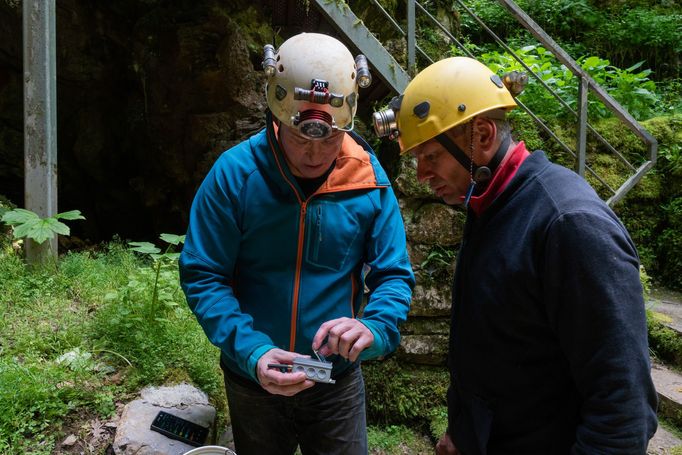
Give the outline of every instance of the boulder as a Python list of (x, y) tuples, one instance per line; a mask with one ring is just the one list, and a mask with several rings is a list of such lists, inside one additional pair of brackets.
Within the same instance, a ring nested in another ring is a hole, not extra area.
[(141, 398), (128, 403), (124, 409), (118, 425), (113, 447), (114, 453), (118, 455), (182, 455), (195, 447), (150, 430), (150, 426), (159, 411), (164, 411), (210, 429), (213, 425), (216, 413), (215, 408), (209, 404), (206, 394), (189, 384), (183, 383), (175, 386), (165, 387), (153, 387), (145, 388), (141, 393)]
[(463, 233), (463, 229), (466, 216), (463, 212), (441, 203), (428, 203), (423, 205), (415, 211), (414, 215), (406, 227), (407, 238), (410, 242), (429, 245), (452, 246), (457, 244), (461, 241)]
[(415, 287), (413, 293), (411, 307), (408, 317), (421, 316), (432, 317), (445, 316), (449, 316), (451, 305), (451, 288), (449, 284), (440, 285), (436, 283), (426, 284), (421, 283), (423, 280), (418, 279), (418, 283)]
[(398, 351), (398, 355), (401, 361), (415, 364), (436, 365), (442, 365), (446, 363), (447, 358), (448, 340), (448, 336), (444, 335), (403, 335)]

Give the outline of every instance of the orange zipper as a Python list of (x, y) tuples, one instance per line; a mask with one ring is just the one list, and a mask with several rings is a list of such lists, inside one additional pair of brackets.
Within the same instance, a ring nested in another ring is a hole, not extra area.
[(295, 276), (294, 288), (291, 317), (290, 350), (291, 352), (295, 352), (295, 345), (297, 322), (297, 311), (300, 286), (300, 280), (302, 264), (302, 257), (304, 241), (305, 225), (305, 220), (307, 208), (307, 200), (301, 203), (298, 240), (297, 257)]
[(354, 307), (354, 301), (356, 290), (356, 281), (353, 272), (351, 272), (351, 295), (350, 302), (351, 318), (355, 318)]
[(303, 244), (305, 231), (305, 219), (308, 200), (302, 200), (295, 187), (287, 177), (283, 169), (273, 143), (268, 133), (267, 138), (276, 163), (279, 171), (283, 178), (292, 189), (298, 201), (301, 205), (299, 220), (299, 227), (297, 253), (294, 287), (292, 302), (290, 330), (290, 346), (289, 350), (294, 353), (295, 345), (297, 322), (298, 298), (299, 298), (300, 282), (302, 263)]

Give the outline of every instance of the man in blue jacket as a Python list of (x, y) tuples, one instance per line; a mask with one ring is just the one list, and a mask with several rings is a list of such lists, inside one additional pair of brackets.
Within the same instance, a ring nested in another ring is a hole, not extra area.
[(651, 380), (645, 313), (636, 248), (618, 218), (579, 175), (548, 161), (543, 152), (528, 153), (523, 142), (513, 142), (504, 113), (517, 105), (505, 83), (514, 89), (520, 78), (506, 77), (504, 81), (477, 60), (457, 56), (437, 62), (423, 70), (411, 81), (401, 99), (392, 103), (393, 110), (375, 114), (377, 129), (396, 136), (390, 124), (397, 126), (401, 149), (417, 156), (417, 176), (448, 204), (465, 204), (467, 220), (455, 271), (449, 351), (448, 429), (437, 445), (437, 454), (490, 455), (515, 454), (646, 454), (647, 444), (656, 429), (656, 394)]
[[(298, 445), (304, 454), (367, 454), (364, 386), (358, 362), (388, 354), (399, 345), (398, 325), (407, 318), (414, 279), (406, 252), (405, 233), (398, 206), (387, 177), (368, 145), (351, 131), (358, 100), (358, 86), (368, 86), (370, 74), (363, 56), (354, 59), (342, 43), (326, 35), (303, 33), (288, 39), (278, 50), (266, 45), (263, 65), (268, 77), (266, 92), (269, 110), (265, 129), (221, 155), (198, 190), (192, 206), (188, 232), (180, 260), (181, 283), (190, 306), (211, 342), (220, 348), (236, 450), (240, 454), (293, 454)], [(305, 373), (286, 369), (297, 358), (319, 354), (333, 361), (332, 382), (312, 382)], [(365, 285), (371, 292), (361, 312)]]

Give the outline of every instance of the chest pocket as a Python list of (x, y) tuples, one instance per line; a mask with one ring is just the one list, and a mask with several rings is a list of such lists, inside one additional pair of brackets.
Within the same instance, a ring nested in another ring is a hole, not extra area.
[(306, 258), (307, 262), (316, 266), (334, 271), (341, 271), (348, 260), (355, 256), (355, 251), (359, 248), (358, 239), (360, 232), (360, 225), (356, 217), (340, 203), (321, 200), (307, 212), (306, 247)]

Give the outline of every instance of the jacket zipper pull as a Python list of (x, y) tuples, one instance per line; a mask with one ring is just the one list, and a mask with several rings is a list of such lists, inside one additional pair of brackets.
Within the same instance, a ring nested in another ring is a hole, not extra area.
[(321, 208), (322, 207), (318, 206), (317, 211), (317, 228), (319, 237), (319, 241), (321, 244), (322, 240), (321, 221)]

